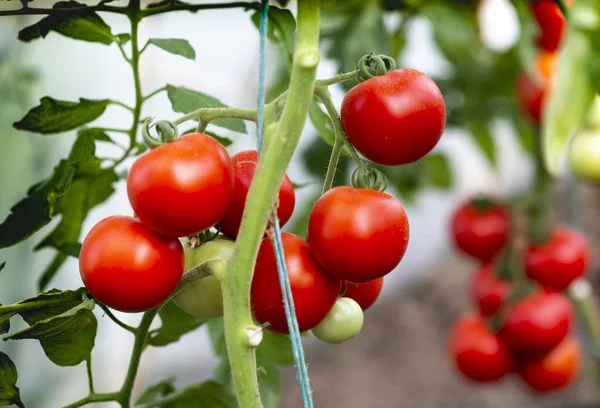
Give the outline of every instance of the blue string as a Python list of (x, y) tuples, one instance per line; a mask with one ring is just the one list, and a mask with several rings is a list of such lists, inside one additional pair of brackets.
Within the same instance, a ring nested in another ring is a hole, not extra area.
[[(313, 408), (312, 394), (310, 388), (308, 373), (304, 356), (304, 352), (296, 315), (293, 297), (286, 264), (281, 236), (281, 230), (279, 221), (275, 213), (274, 218), (274, 234), (273, 241), (278, 273), (278, 277), (282, 294), (287, 323), (289, 329), (292, 348), (304, 408)], [(260, 61), (257, 118), (257, 137), (258, 151), (260, 152), (262, 148), (263, 139), (266, 69), (266, 45), (269, 7), (268, 0), (262, 0), (260, 20)]]

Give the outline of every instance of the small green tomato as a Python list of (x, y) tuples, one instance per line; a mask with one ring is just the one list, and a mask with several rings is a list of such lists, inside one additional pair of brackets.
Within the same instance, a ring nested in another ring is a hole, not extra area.
[[(223, 302), (221, 289), (219, 279), (215, 276), (209, 276), (195, 282), (172, 299), (184, 312), (197, 317), (210, 318), (218, 317), (223, 315)], [(217, 239), (204, 243), (200, 247), (192, 248), (184, 247), (185, 261), (185, 266), (184, 270), (188, 271), (194, 267), (208, 261), (216, 259), (227, 261), (233, 253), (235, 242), (225, 239)]]
[(575, 135), (571, 143), (569, 153), (569, 160), (572, 171), (577, 176), (582, 178), (600, 181), (600, 131), (592, 130), (587, 130)]
[(363, 312), (359, 304), (352, 299), (343, 297), (338, 299), (331, 310), (327, 315), (322, 322), (312, 329), (312, 333), (320, 340), (331, 344), (338, 344), (348, 340), (358, 335), (362, 328), (364, 320)]

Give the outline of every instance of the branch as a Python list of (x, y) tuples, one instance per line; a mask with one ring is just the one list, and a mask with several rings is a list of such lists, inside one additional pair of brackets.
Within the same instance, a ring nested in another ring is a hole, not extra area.
[(260, 2), (243, 2), (221, 3), (197, 4), (199, 5), (191, 4), (173, 4), (171, 1), (169, 4), (161, 5), (161, 6), (144, 9), (141, 14), (142, 18), (174, 11), (186, 11), (195, 12), (199, 10), (216, 9), (221, 9), (240, 8), (258, 10), (260, 9)]
[(26, 6), (16, 10), (10, 10), (0, 11), (0, 16), (21, 15), (51, 15), (80, 10), (91, 10), (95, 12), (101, 11), (102, 12), (108, 12), (120, 14), (126, 14), (128, 9), (127, 7), (111, 6), (102, 2), (94, 6), (87, 6), (63, 8), (31, 8)]

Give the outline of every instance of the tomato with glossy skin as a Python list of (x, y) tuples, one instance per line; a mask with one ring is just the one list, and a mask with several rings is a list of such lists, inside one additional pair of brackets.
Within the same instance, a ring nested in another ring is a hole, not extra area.
[(451, 220), (451, 230), (454, 243), (458, 249), (470, 256), (483, 262), (489, 262), (504, 248), (508, 239), (510, 230), (510, 218), (509, 213), (506, 207), (494, 204), (486, 204), (483, 208), (478, 208), (474, 200), (463, 203), (454, 213)]
[(471, 279), (470, 293), (474, 303), (483, 317), (488, 317), (493, 315), (498, 312), (505, 303), (511, 292), (512, 285), (509, 281), (495, 276), (494, 265), (490, 263), (481, 266), (476, 272)]
[(87, 235), (82, 246), (79, 259), (80, 274), (84, 284), (92, 296), (109, 307), (124, 312), (139, 312), (151, 309), (159, 305), (169, 297), (179, 282), (184, 269), (184, 256), (182, 246), (178, 239), (169, 238), (156, 234), (135, 218), (124, 216), (113, 216), (104, 219), (95, 225)]
[[(174, 303), (187, 313), (196, 317), (211, 318), (218, 317), (223, 315), (223, 301), (221, 287), (218, 277), (211, 275), (196, 281), (182, 291), (173, 298)], [(187, 272), (196, 266), (208, 261), (217, 259), (227, 261), (231, 258), (235, 247), (235, 242), (225, 239), (215, 239), (194, 248), (184, 247), (185, 261), (184, 270)]]
[(373, 77), (352, 88), (344, 97), (341, 109), (341, 119), (348, 138), (360, 153), (373, 162), (386, 166), (399, 165), (415, 162), (431, 151), (441, 138), (446, 122), (446, 108), (442, 94), (433, 80), (417, 70), (405, 68), (394, 70), (384, 75)]
[(577, 378), (580, 373), (581, 367), (581, 349), (578, 340), (572, 336), (567, 338), (549, 353), (539, 358), (533, 359), (520, 364), (516, 371), (520, 378), (533, 390), (542, 393), (546, 393), (563, 389), (569, 385)]
[(319, 263), (326, 271), (341, 279), (356, 283), (365, 283), (384, 276), (393, 270), (403, 258), (408, 244), (409, 234), (409, 224), (404, 208), (397, 199), (386, 193), (368, 189), (360, 189), (342, 186), (330, 190), (319, 198), (312, 209), (308, 224), (308, 239), (312, 252)]
[(228, 154), (224, 147), (212, 137), (199, 133), (186, 134), (172, 143), (167, 143), (149, 151), (136, 160), (129, 173), (127, 183), (128, 196), (134, 211), (142, 222), (155, 231), (168, 237), (180, 237), (189, 236), (214, 226), (225, 214), (233, 198), (233, 172)]
[(553, 52), (558, 50), (560, 46), (567, 27), (567, 22), (562, 12), (553, 0), (537, 0), (532, 5), (532, 11), (540, 29), (540, 33), (537, 42), (542, 49)]
[(566, 290), (572, 282), (585, 274), (590, 263), (591, 250), (585, 237), (578, 232), (565, 226), (560, 226), (553, 229), (547, 242), (540, 244), (532, 244), (528, 249), (525, 255), (525, 270), (528, 277), (547, 289)]
[(353, 299), (355, 301), (359, 304), (363, 311), (365, 311), (374, 304), (381, 294), (384, 278), (380, 278), (369, 282), (361, 284), (357, 284), (350, 282), (346, 282), (346, 284), (342, 286), (342, 292), (344, 297)]
[[(325, 272), (319, 265), (311, 253), (308, 243), (298, 236), (287, 232), (282, 234), (282, 240), (286, 263), (299, 330), (303, 332), (311, 329), (321, 322), (333, 307), (338, 297), (342, 285), (342, 281)], [(278, 276), (276, 261), (273, 250), (273, 243), (268, 239), (264, 239), (261, 244), (255, 266), (254, 274), (251, 286), (251, 307), (255, 318), (260, 324), (269, 323), (268, 329), (278, 333), (289, 334)]]
[[(577, 176), (584, 179), (588, 179), (594, 181), (600, 181), (600, 132), (592, 130), (588, 131), (582, 131), (575, 135), (569, 147), (569, 161), (572, 172)], [(600, 121), (597, 125), (600, 126)]]
[(364, 321), (364, 317), (362, 308), (357, 302), (350, 298), (342, 297), (337, 300), (333, 307), (326, 316), (317, 326), (312, 329), (312, 333), (321, 341), (332, 344), (340, 344), (358, 335), (362, 328)]
[(449, 340), (449, 353), (454, 365), (459, 372), (468, 379), (475, 382), (484, 383), (494, 382), (500, 380), (509, 374), (513, 368), (513, 361), (511, 353), (499, 336), (490, 330), (481, 316), (471, 315), (463, 317), (456, 322), (450, 331)]
[(574, 312), (570, 301), (562, 294), (558, 292), (548, 292), (541, 290), (530, 295), (516, 302), (506, 313), (504, 323), (501, 334), (507, 345), (514, 351), (518, 353), (544, 353), (551, 350), (562, 342), (571, 330), (574, 320)]
[[(231, 159), (234, 175), (234, 198), (225, 215), (217, 225), (217, 228), (225, 235), (232, 238), (236, 238), (239, 230), (248, 192), (258, 163), (258, 152), (254, 150), (247, 150), (234, 155)], [(293, 186), (287, 174), (283, 181), (279, 192), (277, 212), (280, 224), (283, 227), (290, 218), (293, 212), (295, 204), (295, 194)]]

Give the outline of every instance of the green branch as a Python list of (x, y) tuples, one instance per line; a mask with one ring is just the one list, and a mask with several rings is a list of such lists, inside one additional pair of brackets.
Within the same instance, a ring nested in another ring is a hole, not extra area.
[(165, 13), (175, 11), (184, 11), (195, 12), (200, 10), (217, 9), (240, 8), (258, 10), (260, 9), (260, 2), (243, 2), (221, 3), (195, 4), (179, 4), (172, 2), (163, 6), (148, 8), (142, 11), (142, 17), (146, 17)]
[(132, 333), (135, 333), (136, 329), (133, 327), (126, 324), (117, 318), (110, 310), (107, 306), (101, 303), (96, 302), (97, 305), (104, 311), (106, 315), (118, 325), (124, 329)]
[(83, 406), (92, 403), (100, 402), (117, 401), (118, 393), (103, 393), (99, 394), (93, 393), (80, 400), (68, 405), (62, 408), (75, 408)]
[(218, 119), (229, 118), (247, 120), (255, 122), (257, 121), (256, 114), (256, 109), (226, 108), (202, 108), (192, 112), (178, 119), (173, 122), (176, 126), (190, 120), (201, 120), (208, 123)]
[(8, 10), (0, 11), (0, 16), (21, 15), (55, 15), (67, 12), (71, 12), (79, 10), (90, 10), (96, 12), (110, 12), (120, 14), (126, 14), (128, 9), (126, 6), (111, 6), (102, 2), (94, 6), (87, 6), (64, 8), (36, 8), (28, 7), (25, 2), (24, 5), (21, 9), (15, 10)]

